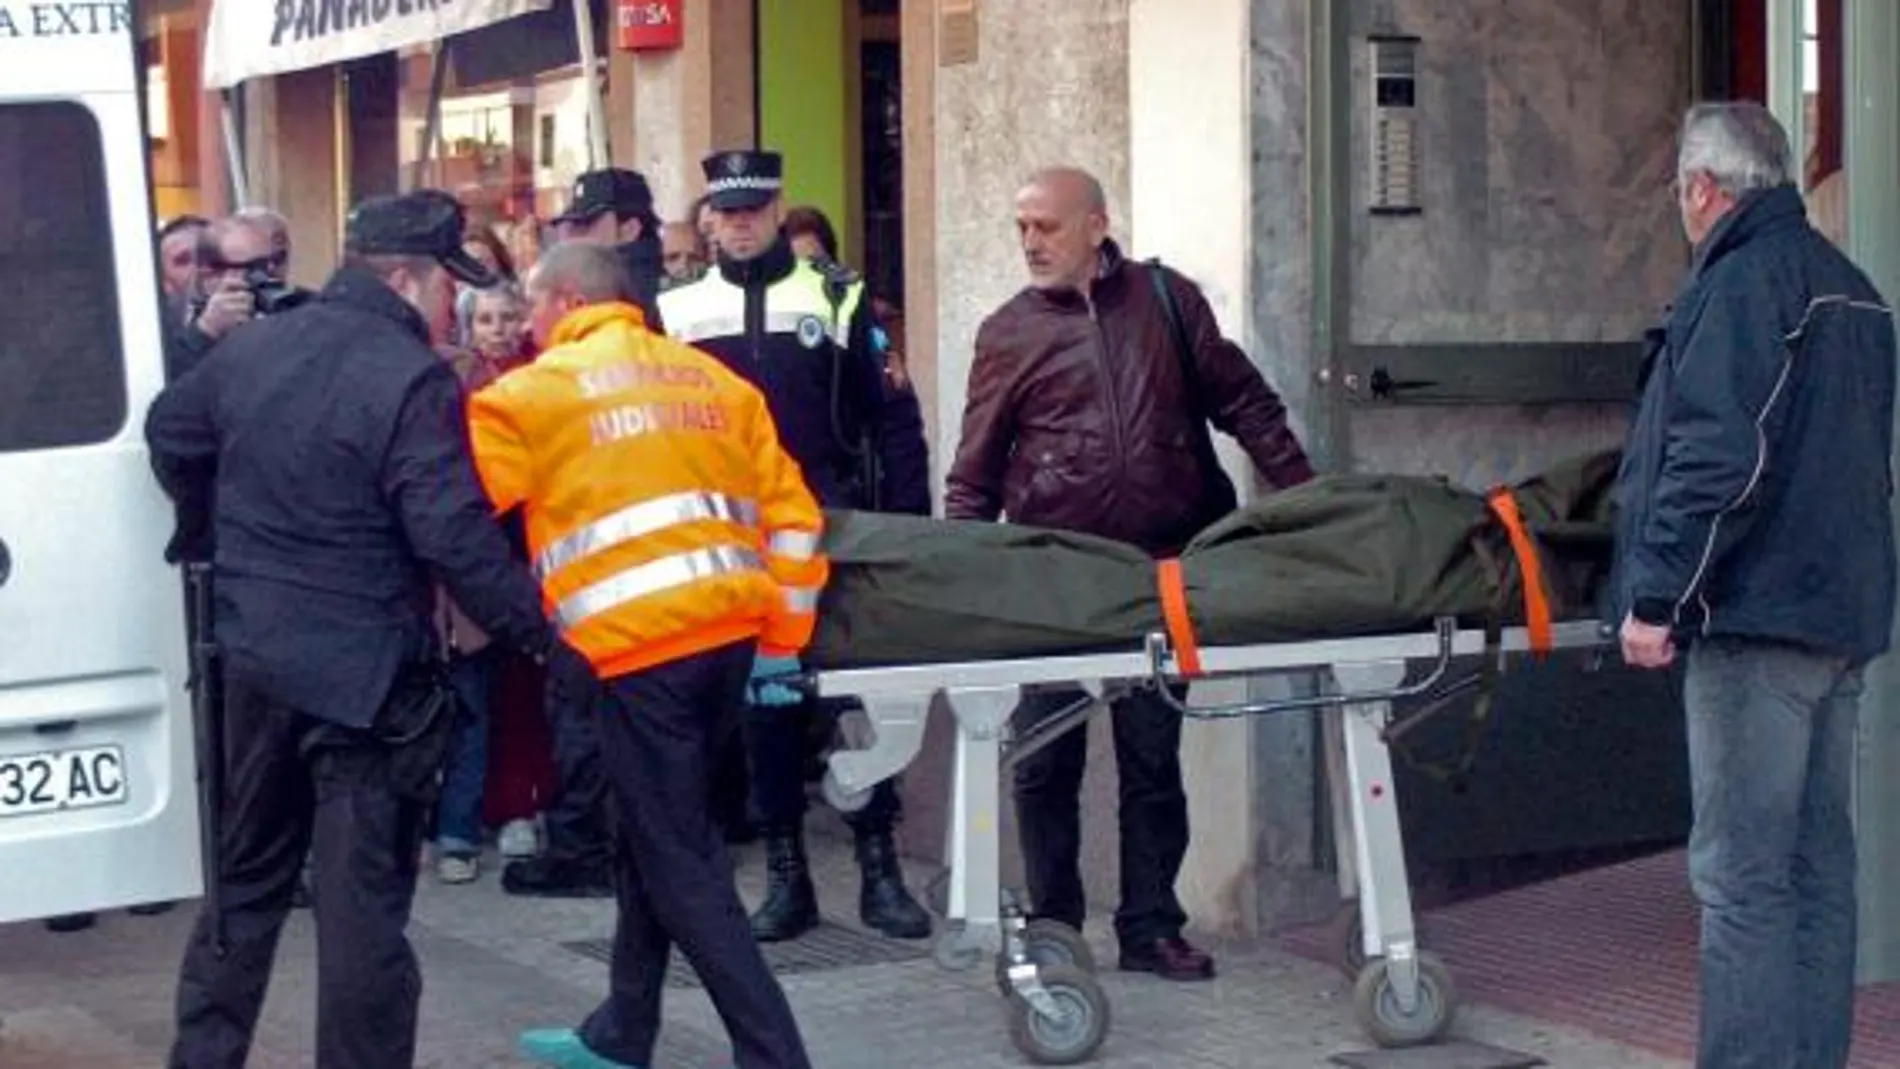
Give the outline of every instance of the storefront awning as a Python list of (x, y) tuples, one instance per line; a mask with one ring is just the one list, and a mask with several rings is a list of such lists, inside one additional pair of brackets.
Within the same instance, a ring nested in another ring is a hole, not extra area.
[(317, 67), (437, 40), (547, 8), (550, 0), (215, 0), (205, 41), (204, 88), (225, 89), (251, 78)]

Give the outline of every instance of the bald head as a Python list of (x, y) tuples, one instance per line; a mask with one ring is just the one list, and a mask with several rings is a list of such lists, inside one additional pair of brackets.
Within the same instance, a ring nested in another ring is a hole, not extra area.
[(1039, 188), (1065, 204), (1107, 216), (1107, 202), (1105, 193), (1100, 181), (1084, 169), (1070, 166), (1055, 166), (1038, 169), (1024, 181), (1024, 189)]
[(1018, 194), (1016, 208), (1019, 238), (1033, 286), (1047, 290), (1075, 289), (1087, 293), (1098, 272), (1102, 246), (1108, 235), (1106, 196), (1098, 179), (1078, 167), (1046, 167), (1032, 174)]
[(531, 305), (530, 326), (537, 344), (545, 348), (561, 319), (576, 309), (596, 304), (629, 301), (632, 289), (625, 269), (612, 247), (578, 242), (563, 242), (543, 252), (529, 276), (528, 297)]
[(627, 299), (630, 289), (624, 267), (611, 247), (580, 243), (563, 243), (543, 253), (532, 274), (530, 288), (579, 298), (585, 303), (601, 303)]

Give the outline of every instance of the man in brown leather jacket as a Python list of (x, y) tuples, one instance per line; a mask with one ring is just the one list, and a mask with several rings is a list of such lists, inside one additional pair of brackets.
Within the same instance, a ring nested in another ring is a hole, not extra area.
[[(1209, 306), (1195, 284), (1166, 268), (1129, 262), (1109, 237), (1105, 198), (1098, 181), (1080, 169), (1058, 168), (1037, 173), (1017, 196), (1017, 225), (1032, 284), (984, 321), (978, 333), (959, 450), (948, 477), (946, 512), (951, 519), (997, 520), (1083, 532), (1135, 544), (1159, 557), (1173, 555), (1201, 528), (1231, 506), (1232, 491), (1211, 452), (1208, 423), (1239, 440), (1269, 484), (1280, 488), (1309, 480), (1313, 472), (1279, 399), (1240, 348), (1223, 338)], [(1133, 692), (1114, 701), (1112, 714), (1119, 775), (1122, 903), (1115, 916), (1121, 968), (1178, 980), (1207, 979), (1215, 973), (1212, 958), (1180, 937), (1186, 916), (1173, 889), (1188, 843), (1187, 811), (1178, 756), (1182, 716), (1150, 693)], [(1086, 903), (1079, 873), (1079, 794), (1086, 756), (1085, 732), (1069, 732), (1016, 768), (1015, 788), (1030, 894), (1036, 915), (1081, 927)], [(1083, 699), (1078, 689), (1028, 696), (1016, 713), (1019, 732)], [(1180, 345), (1156, 281), (1167, 287), (1179, 325)]]

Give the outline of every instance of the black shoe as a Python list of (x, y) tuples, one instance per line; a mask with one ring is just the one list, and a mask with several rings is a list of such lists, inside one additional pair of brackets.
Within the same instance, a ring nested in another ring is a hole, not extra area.
[(1177, 936), (1155, 940), (1144, 945), (1122, 947), (1119, 965), (1122, 971), (1151, 973), (1165, 980), (1184, 982), (1211, 980), (1215, 975), (1215, 963), (1210, 955)]
[(129, 907), (128, 912), (136, 916), (153, 916), (166, 914), (176, 907), (174, 902), (156, 902)]
[(44, 925), (48, 931), (61, 934), (67, 934), (90, 929), (96, 925), (98, 916), (94, 913), (88, 912), (52, 917), (45, 920)]
[(509, 862), (504, 868), (501, 883), (505, 893), (518, 896), (553, 898), (612, 898), (615, 893), (611, 877), (604, 866), (544, 857)]
[(797, 834), (769, 833), (766, 840), (768, 872), (768, 884), (765, 900), (750, 919), (751, 932), (759, 942), (776, 942), (794, 939), (818, 925), (819, 919), (815, 896), (801, 837)]
[(931, 933), (931, 918), (905, 887), (901, 868), (890, 831), (858, 835), (856, 842), (856, 854), (862, 875), (860, 915), (864, 924), (890, 937), (905, 939), (924, 939)]

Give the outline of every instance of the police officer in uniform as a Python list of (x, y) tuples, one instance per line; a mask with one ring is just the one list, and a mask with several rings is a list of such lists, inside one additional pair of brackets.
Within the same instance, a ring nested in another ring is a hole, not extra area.
[(236, 1069), (244, 1065), (306, 849), (312, 854), (319, 938), (317, 1063), (331, 1069), (408, 1068), (413, 1062), (420, 974), (405, 931), (417, 878), (420, 846), (452, 718), (444, 705), (430, 614), (434, 576), (484, 629), (540, 659), (553, 644), (535, 583), (514, 557), (476, 478), (465, 434), (463, 394), (453, 372), (430, 347), (450, 326), (454, 277), (480, 287), (496, 280), (462, 252), (463, 211), (447, 193), (423, 191), (362, 203), (347, 220), (346, 261), (311, 303), (242, 325), (155, 400), (145, 425), (155, 470), (187, 521), (214, 531), (215, 627), (224, 662), (224, 788), (217, 862), (219, 914), (201, 913), (185, 952), (178, 989), (173, 1069)]
[[(820, 502), (826, 507), (929, 514), (927, 454), (917, 398), (888, 375), (863, 280), (842, 266), (800, 260), (780, 228), (782, 160), (776, 152), (733, 151), (713, 154), (703, 161), (718, 247), (718, 266), (698, 282), (664, 292), (660, 301), (669, 334), (703, 348), (762, 388), (785, 444)], [(836, 717), (838, 705), (805, 701), (789, 709), (772, 706), (773, 698), (799, 701), (779, 688), (747, 710), (744, 728), (755, 815), (768, 841), (768, 896), (752, 918), (753, 934), (762, 941), (793, 939), (818, 924), (818, 911), (802, 840), (806, 723), (811, 716)], [(893, 781), (884, 782), (864, 809), (845, 818), (853, 829), (862, 876), (860, 911), (864, 923), (893, 937), (922, 938), (929, 934), (930, 919), (905, 888), (891, 833), (900, 808)]]

